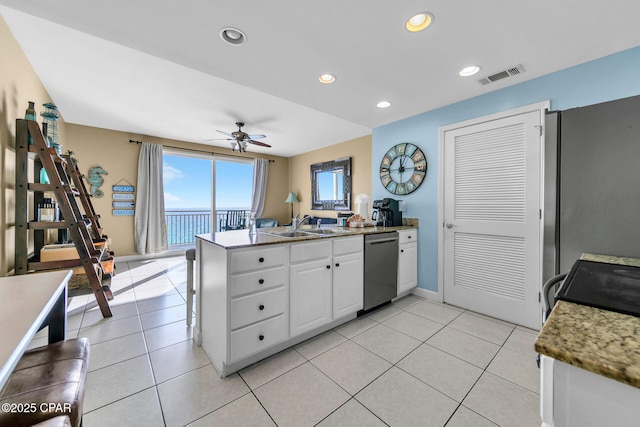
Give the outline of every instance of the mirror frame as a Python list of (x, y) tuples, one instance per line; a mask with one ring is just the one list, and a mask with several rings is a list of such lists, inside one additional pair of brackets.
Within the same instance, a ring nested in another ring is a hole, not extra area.
[[(313, 164), (310, 167), (311, 189), (311, 210), (324, 210), (347, 211), (351, 210), (351, 157), (346, 157), (332, 161)], [(323, 172), (337, 171), (341, 170), (343, 174), (343, 180), (342, 199), (336, 200), (319, 200), (318, 198), (316, 174)]]

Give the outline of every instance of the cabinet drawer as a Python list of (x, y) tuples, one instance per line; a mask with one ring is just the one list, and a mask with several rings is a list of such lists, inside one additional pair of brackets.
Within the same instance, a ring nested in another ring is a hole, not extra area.
[(293, 244), (291, 246), (291, 252), (290, 259), (292, 263), (306, 261), (328, 258), (331, 256), (331, 241), (330, 240), (324, 240), (320, 242), (316, 242)]
[(284, 265), (287, 254), (287, 246), (280, 246), (268, 249), (261, 248), (254, 250), (240, 251), (231, 253), (230, 258), (230, 272), (231, 274)]
[(229, 290), (231, 298), (238, 296), (282, 286), (286, 283), (288, 273), (284, 266), (241, 274), (231, 275)]
[(230, 333), (230, 363), (241, 359), (252, 354), (260, 351), (287, 338), (287, 323), (285, 315), (283, 314), (278, 316), (264, 321)]
[(399, 244), (415, 242), (417, 242), (417, 229), (412, 229), (408, 230), (401, 230), (397, 233), (399, 233)]
[(288, 301), (287, 295), (285, 291), (286, 287), (281, 287), (275, 289), (232, 299), (230, 305), (231, 305), (230, 324), (232, 330), (257, 322), (284, 312)]
[(363, 236), (356, 236), (352, 237), (333, 238), (333, 255), (335, 256), (361, 252), (363, 251)]

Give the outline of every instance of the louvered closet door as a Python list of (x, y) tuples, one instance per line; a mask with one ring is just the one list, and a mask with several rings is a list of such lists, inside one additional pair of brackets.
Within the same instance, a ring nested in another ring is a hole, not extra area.
[(445, 202), (444, 223), (444, 296), (446, 302), (484, 314), (537, 329), (541, 323), (538, 296), (540, 285), (540, 121), (540, 112), (536, 111), (446, 131), (444, 138), (444, 198)]

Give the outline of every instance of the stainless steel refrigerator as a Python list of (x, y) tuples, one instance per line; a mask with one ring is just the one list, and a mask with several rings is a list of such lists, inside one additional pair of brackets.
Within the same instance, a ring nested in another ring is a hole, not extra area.
[(609, 102), (557, 112), (548, 113), (545, 120), (544, 227), (543, 281), (556, 274), (567, 272), (583, 252), (621, 256), (640, 257), (640, 95)]

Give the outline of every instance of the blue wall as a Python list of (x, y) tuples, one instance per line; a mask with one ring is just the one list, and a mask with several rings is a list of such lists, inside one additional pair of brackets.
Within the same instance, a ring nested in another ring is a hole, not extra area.
[(378, 175), (380, 161), (387, 150), (399, 142), (411, 142), (420, 147), (425, 154), (428, 162), (428, 171), (424, 182), (415, 192), (401, 198), (408, 203), (404, 217), (419, 218), (418, 245), (418, 287), (437, 292), (438, 286), (438, 223), (439, 127), (547, 100), (551, 100), (551, 110), (561, 110), (623, 98), (640, 94), (640, 46), (632, 49), (570, 68), (435, 110), (430, 111), (374, 129), (372, 135), (372, 190), (373, 200), (393, 196), (383, 188)]

